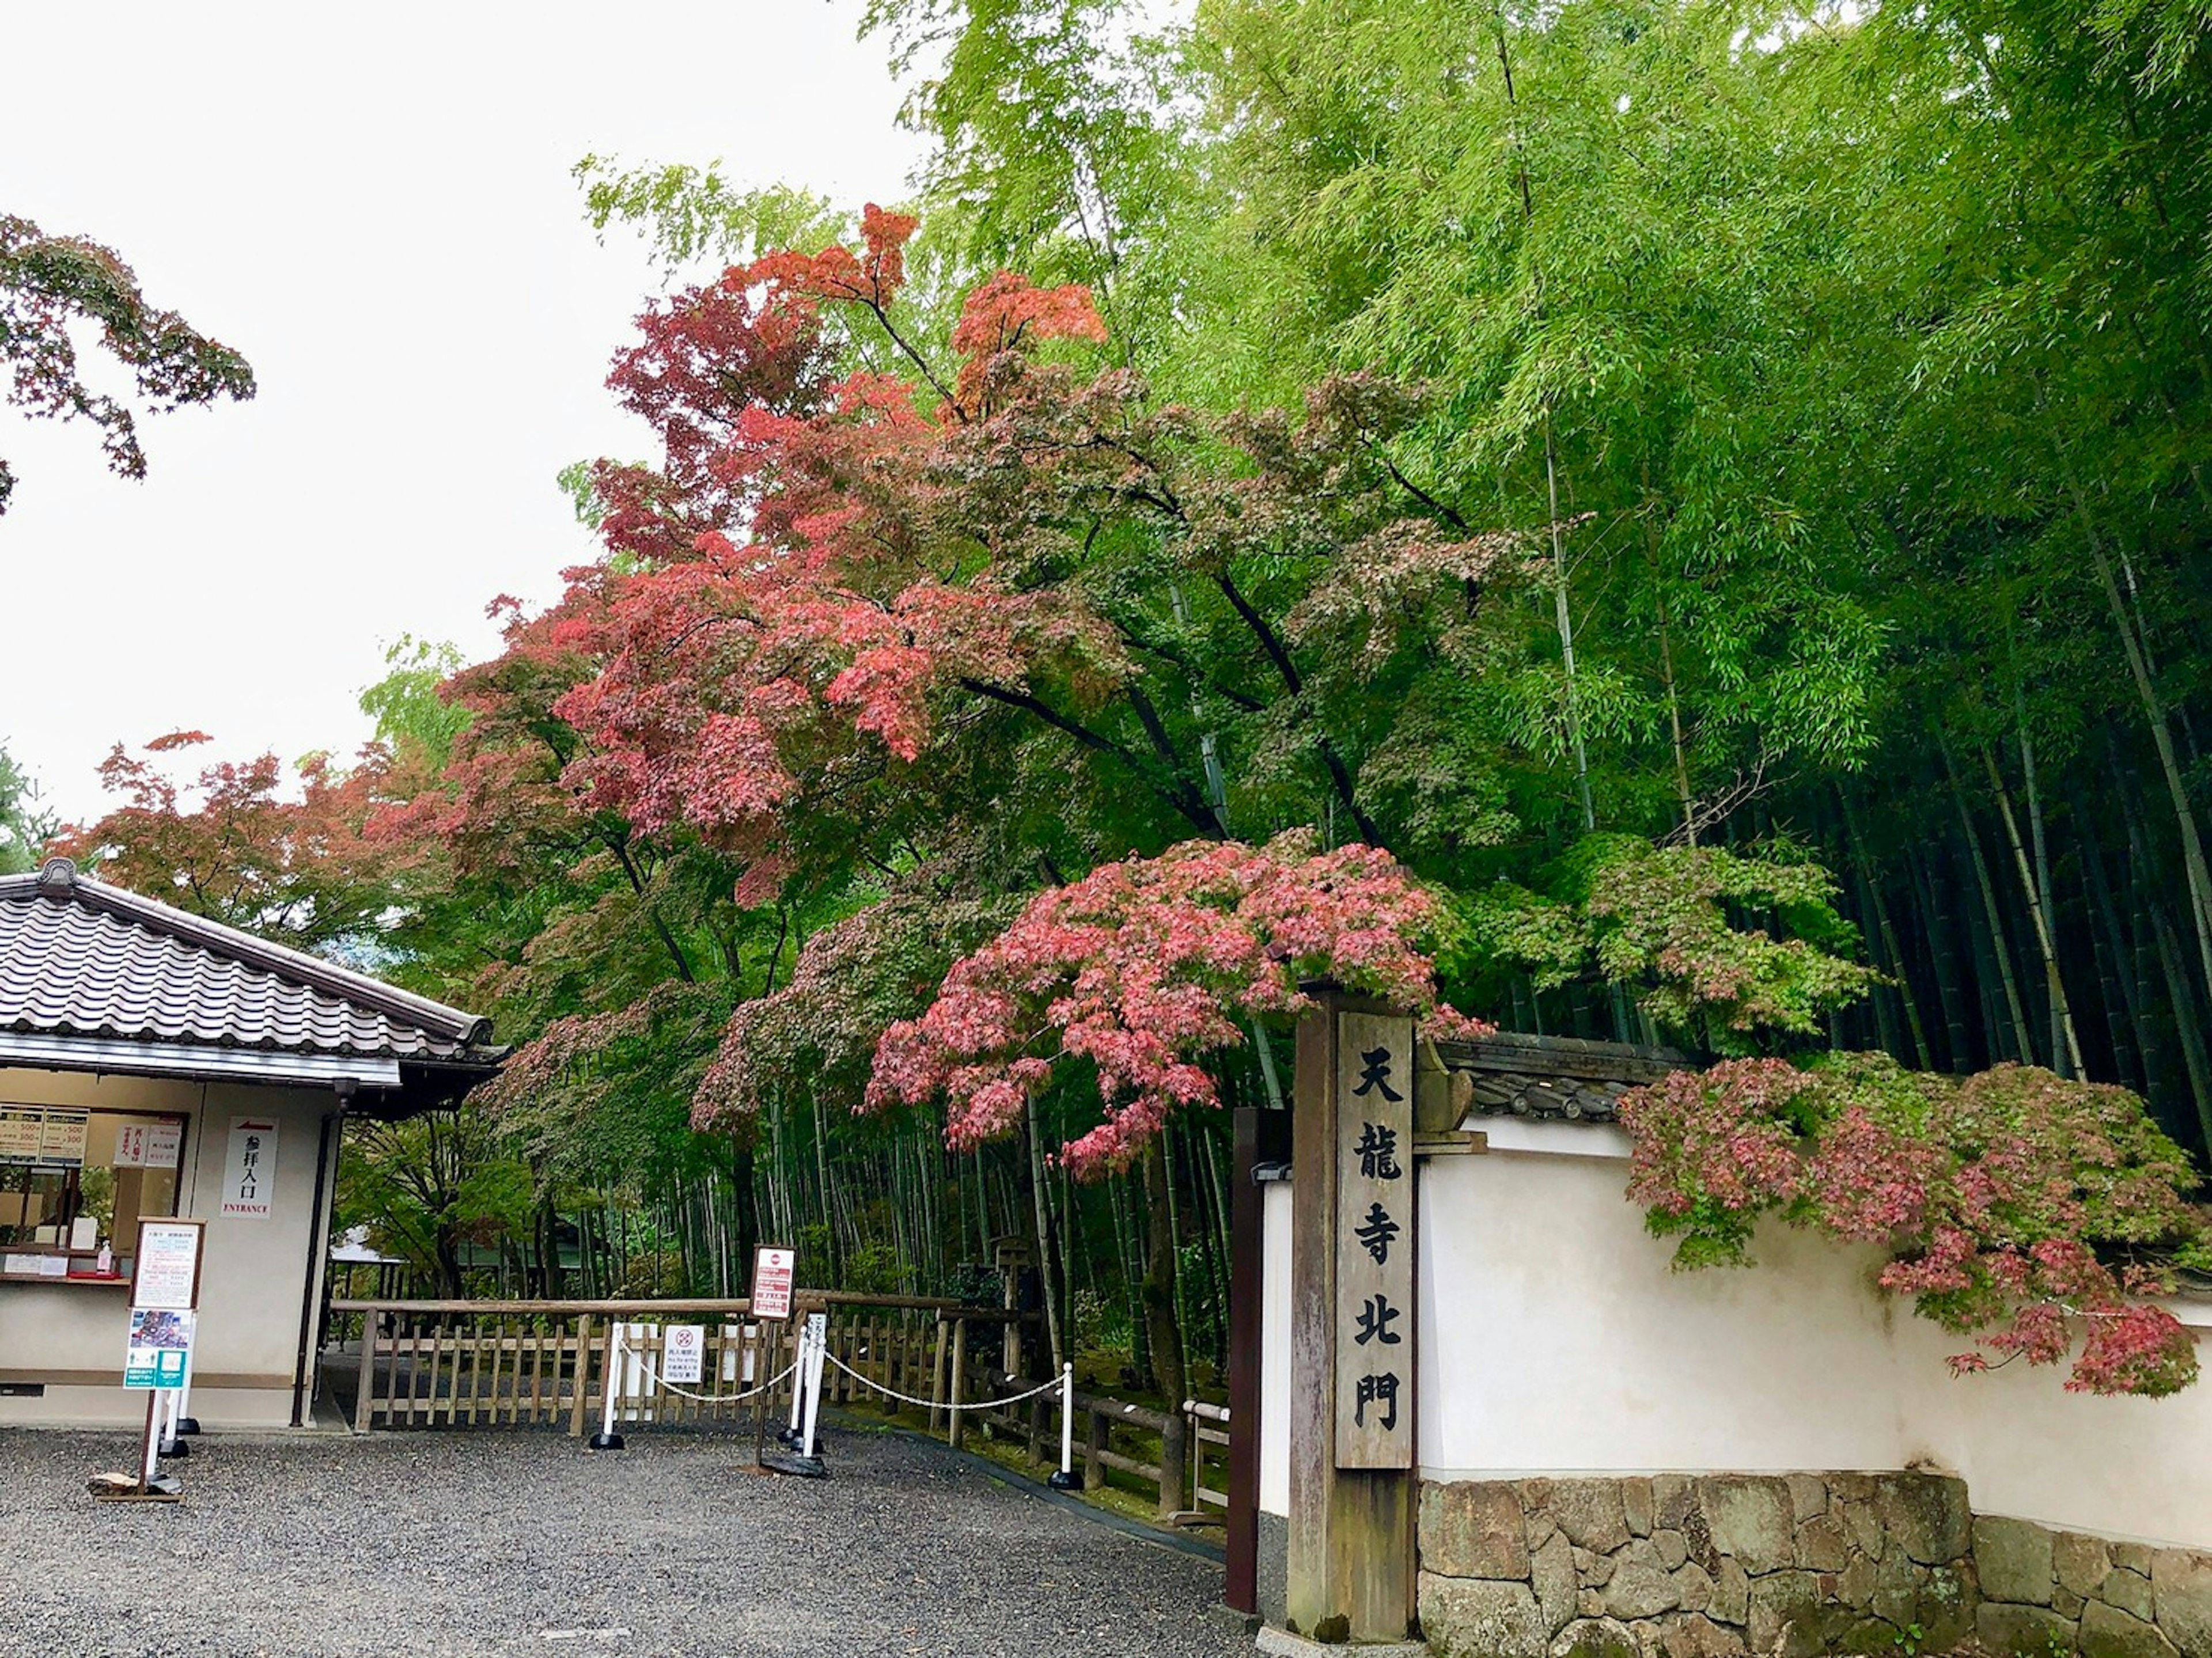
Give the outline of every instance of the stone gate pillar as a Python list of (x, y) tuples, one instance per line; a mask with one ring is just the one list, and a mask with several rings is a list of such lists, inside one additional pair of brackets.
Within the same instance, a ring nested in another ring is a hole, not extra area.
[(1416, 1397), (1414, 1133), (1414, 1029), (1412, 1018), (1383, 1003), (1328, 985), (1307, 986), (1317, 1005), (1297, 1025), (1293, 1118), (1289, 1529), (1285, 1617), (1289, 1632), (1323, 1642), (1404, 1642), (1415, 1619)]

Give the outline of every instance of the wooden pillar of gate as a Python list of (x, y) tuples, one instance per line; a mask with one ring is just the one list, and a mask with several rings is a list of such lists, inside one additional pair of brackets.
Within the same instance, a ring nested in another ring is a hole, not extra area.
[(1414, 1262), (1413, 1021), (1387, 1005), (1323, 984), (1306, 987), (1316, 1004), (1297, 1025), (1292, 1144), (1289, 1527), (1285, 1620), (1291, 1632), (1325, 1642), (1402, 1642), (1415, 1624)]

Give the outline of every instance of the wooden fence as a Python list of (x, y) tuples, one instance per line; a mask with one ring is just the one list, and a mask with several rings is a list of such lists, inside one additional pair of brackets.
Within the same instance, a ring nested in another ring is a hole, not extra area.
[[(828, 1314), (824, 1402), (897, 1412), (894, 1394), (926, 1403), (930, 1427), (958, 1448), (975, 1417), (1021, 1442), (1041, 1466), (1058, 1461), (1059, 1391), (992, 1410), (945, 1408), (1037, 1387), (1004, 1368), (1018, 1358), (1018, 1329), (1030, 1315), (940, 1299), (819, 1293), (798, 1297), (789, 1322), (754, 1320), (747, 1300), (332, 1300), (332, 1331), (341, 1343), (324, 1361), (333, 1382), (352, 1379), (355, 1430), (493, 1426), (552, 1426), (581, 1437), (603, 1418), (607, 1380), (618, 1365), (616, 1420), (687, 1426), (750, 1421), (754, 1408), (787, 1409), (788, 1379), (760, 1398), (738, 1398), (790, 1366), (805, 1314)], [(1228, 1444), (1226, 1409), (1192, 1400), (1176, 1414), (1078, 1389), (1074, 1448), (1086, 1489), (1098, 1489), (1115, 1469), (1156, 1486), (1159, 1516), (1179, 1524), (1201, 1523), (1227, 1503), (1224, 1491), (1206, 1485), (1206, 1449)], [(666, 1329), (678, 1324), (703, 1327), (701, 1382), (678, 1389), (664, 1382)], [(343, 1337), (358, 1328), (358, 1350), (346, 1353)]]

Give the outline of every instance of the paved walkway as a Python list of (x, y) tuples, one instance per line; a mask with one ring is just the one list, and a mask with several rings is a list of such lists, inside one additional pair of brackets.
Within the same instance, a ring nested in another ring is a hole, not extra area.
[(179, 1464), (188, 1500), (175, 1506), (94, 1505), (82, 1486), (92, 1471), (129, 1464), (131, 1436), (0, 1430), (0, 1655), (109, 1655), (633, 1654), (642, 1655), (974, 1655), (975, 1658), (1247, 1658), (1251, 1641), (1205, 1615), (1222, 1590), (1219, 1565), (1131, 1536), (1006, 1484), (933, 1445), (884, 1435), (839, 1434), (828, 1448), (832, 1479), (805, 1482), (745, 1473), (750, 1442), (635, 1430), (624, 1453), (590, 1455), (560, 1434), (468, 1430), (337, 1438), (209, 1436)]

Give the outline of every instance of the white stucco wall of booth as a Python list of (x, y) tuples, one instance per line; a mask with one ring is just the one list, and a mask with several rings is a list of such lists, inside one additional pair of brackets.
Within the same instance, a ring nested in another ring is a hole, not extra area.
[[(27, 1104), (90, 1107), (93, 1110), (183, 1114), (187, 1120), (177, 1213), (207, 1221), (193, 1367), (192, 1414), (209, 1427), (272, 1427), (290, 1423), (303, 1303), (312, 1293), (318, 1305), (331, 1182), (324, 1181), (323, 1214), (315, 1213), (316, 1165), (323, 1126), (337, 1104), (329, 1090), (138, 1078), (0, 1068), (0, 1100)], [(44, 1396), (0, 1396), (0, 1423), (131, 1422), (143, 1419), (145, 1395), (121, 1386), (131, 1297), (127, 1286), (0, 1283), (0, 1379), (43, 1385)], [(268, 1118), (279, 1125), (270, 1213), (264, 1218), (225, 1218), (219, 1213), (233, 1116)]]
[[(1646, 1233), (1641, 1211), (1626, 1201), (1628, 1140), (1617, 1128), (1486, 1118), (1489, 1154), (1430, 1158), (1421, 1168), (1419, 1445), (1423, 1478), (1454, 1481), (1542, 1474), (1939, 1469), (1965, 1478), (1975, 1510), (2138, 1541), (2212, 1547), (2212, 1379), (2167, 1400), (2100, 1400), (2063, 1391), (2064, 1371), (2017, 1365), (1983, 1377), (1954, 1378), (1943, 1357), (1964, 1345), (1874, 1288), (1875, 1256), (1780, 1226), (1762, 1230), (1750, 1268), (1674, 1272), (1671, 1243)], [(1290, 1193), (1286, 1182), (1267, 1189), (1261, 1502), (1264, 1511), (1286, 1515)], [(2212, 1323), (2212, 1309), (2185, 1303), (2177, 1308), (2193, 1326)]]

